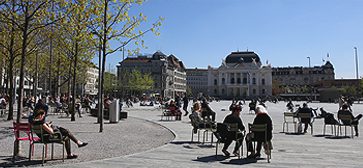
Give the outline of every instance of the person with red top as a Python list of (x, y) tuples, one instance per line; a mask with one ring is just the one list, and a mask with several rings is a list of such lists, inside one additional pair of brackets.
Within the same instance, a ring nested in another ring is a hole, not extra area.
[(169, 104), (168, 109), (174, 117), (175, 116), (176, 116), (176, 120), (181, 120), (181, 117), (182, 113), (180, 109), (178, 108), (180, 107), (177, 107), (174, 100), (171, 100)]

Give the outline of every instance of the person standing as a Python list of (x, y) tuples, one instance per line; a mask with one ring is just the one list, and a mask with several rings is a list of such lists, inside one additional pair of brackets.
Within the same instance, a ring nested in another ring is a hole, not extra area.
[(185, 94), (183, 98), (183, 109), (185, 112), (184, 116), (187, 116), (188, 114), (189, 113), (187, 109), (188, 107), (189, 100), (186, 94)]

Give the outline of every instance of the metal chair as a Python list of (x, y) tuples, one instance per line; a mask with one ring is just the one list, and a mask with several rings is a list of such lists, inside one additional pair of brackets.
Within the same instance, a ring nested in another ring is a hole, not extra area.
[(341, 127), (344, 126), (345, 128), (345, 136), (347, 136), (347, 127), (350, 127), (351, 129), (351, 137), (354, 138), (353, 127), (357, 125), (355, 124), (353, 124), (353, 119), (351, 115), (345, 114), (339, 114), (338, 112), (338, 121), (339, 119), (341, 123), (342, 124), (338, 125), (338, 131), (340, 131), (340, 135), (342, 134)]
[(305, 120), (303, 119), (307, 120), (311, 121), (309, 123), (311, 127), (311, 135), (313, 135), (313, 122), (311, 122), (312, 117), (310, 113), (298, 113), (298, 117), (300, 121), (300, 125), (301, 124), (301, 120)]
[(235, 132), (235, 139), (236, 143), (240, 146), (239, 151), (238, 159), (239, 158), (240, 158), (242, 154), (243, 157), (243, 143), (241, 144), (239, 144), (239, 140), (243, 140), (245, 133), (245, 131), (241, 132), (238, 127), (238, 123), (234, 123), (232, 124), (226, 123), (227, 127), (227, 130), (230, 132)]
[(297, 132), (296, 128), (297, 128), (296, 126), (298, 123), (297, 119), (294, 113), (288, 112), (284, 112), (284, 117), (283, 128), (283, 132), (285, 132), (285, 124), (286, 126), (287, 132), (289, 132), (288, 129), (288, 125), (290, 124), (294, 124), (294, 132)]
[[(250, 124), (249, 122), (248, 126), (249, 130), (249, 133), (255, 133), (262, 132), (264, 133), (264, 137), (265, 141), (263, 142), (267, 147), (269, 151), (271, 148), (271, 141), (270, 143), (267, 139), (267, 124)], [(271, 151), (268, 153), (266, 153), (267, 157), (268, 164), (269, 162), (270, 164), (271, 155)], [(253, 146), (253, 150), (255, 150), (255, 143)], [(256, 142), (256, 140), (252, 139), (252, 142)]]
[[(41, 140), (37, 137), (34, 137), (34, 139), (31, 135), (31, 127), (29, 123), (19, 123), (13, 122), (13, 129), (15, 137), (15, 141), (29, 141), (29, 147), (32, 148), (33, 148), (32, 150), (34, 151), (34, 147), (30, 145), (34, 142), (32, 141), (36, 141)], [(33, 152), (29, 152), (29, 157), (34, 154)], [(13, 156), (13, 160), (14, 158), (16, 156)], [(24, 134), (25, 132), (25, 136), (23, 136)], [(23, 131), (23, 135), (22, 133)]]
[[(46, 153), (47, 153), (46, 146), (47, 148), (47, 144), (51, 144), (52, 145), (51, 154), (51, 160), (53, 160), (54, 152), (54, 143), (57, 143), (62, 145), (62, 159), (64, 163), (65, 153), (64, 155), (65, 149), (65, 141), (63, 138), (62, 134), (59, 132), (54, 132), (54, 134), (50, 134), (46, 132), (43, 131), (42, 126), (43, 125), (32, 125), (31, 128), (31, 133), (30, 135), (33, 139), (33, 133), (36, 133), (39, 138), (37, 141), (32, 141), (31, 146), (29, 149), (31, 151), (28, 153), (32, 153), (34, 148), (34, 145), (37, 144), (41, 144), (43, 145), (42, 154), (42, 165), (44, 165)], [(31, 156), (29, 154), (29, 161), (31, 160)]]
[[(207, 141), (208, 141), (208, 133), (211, 132), (211, 133), (215, 132), (216, 128), (216, 126), (214, 122), (208, 121), (204, 121), (199, 118), (198, 114), (194, 114), (192, 113), (189, 117), (191, 120), (191, 125), (193, 126), (191, 136), (191, 142), (193, 142), (194, 136), (195, 133), (199, 134), (198, 135), (198, 142), (200, 142), (200, 131), (204, 130), (203, 133), (203, 143)], [(211, 145), (213, 142), (213, 133), (211, 136)], [(195, 129), (197, 129), (196, 132), (195, 131)]]

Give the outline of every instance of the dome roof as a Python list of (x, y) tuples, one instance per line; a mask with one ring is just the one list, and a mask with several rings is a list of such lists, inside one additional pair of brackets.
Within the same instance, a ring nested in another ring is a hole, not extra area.
[(233, 52), (227, 56), (225, 62), (228, 63), (252, 63), (253, 61), (254, 58), (257, 64), (258, 63), (260, 62), (260, 58), (259, 57), (256, 53), (247, 51), (245, 52)]

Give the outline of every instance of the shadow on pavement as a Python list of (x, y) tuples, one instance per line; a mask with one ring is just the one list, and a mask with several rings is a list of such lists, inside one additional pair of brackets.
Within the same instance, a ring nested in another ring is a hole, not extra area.
[(222, 155), (209, 155), (211, 156), (197, 157), (198, 158), (192, 161), (204, 162), (207, 163), (207, 162), (211, 162), (222, 161), (228, 158), (229, 158), (229, 157)]
[(353, 137), (347, 136), (328, 136), (330, 137), (326, 137), (324, 138), (331, 139), (350, 139)]
[(303, 133), (293, 133), (295, 132), (287, 133), (287, 132), (284, 134), (289, 135), (306, 135)]
[[(226, 164), (241, 165), (249, 164), (253, 163), (257, 163), (257, 161), (256, 159), (242, 158), (244, 159), (232, 159), (228, 162), (221, 162), (219, 163)], [(258, 160), (262, 160), (263, 159), (258, 159)]]
[[(13, 160), (12, 156), (1, 156), (1, 160), (6, 162), (0, 163), (0, 167), (18, 167), (33, 166), (37, 166), (37, 165), (41, 166), (42, 162), (42, 160), (34, 160), (28, 161), (30, 160), (26, 157), (18, 157), (14, 160), (16, 161), (14, 163)], [(55, 160), (54, 158), (53, 160)]]

